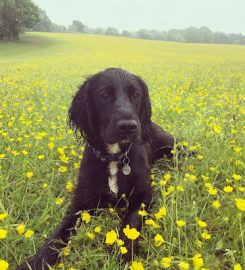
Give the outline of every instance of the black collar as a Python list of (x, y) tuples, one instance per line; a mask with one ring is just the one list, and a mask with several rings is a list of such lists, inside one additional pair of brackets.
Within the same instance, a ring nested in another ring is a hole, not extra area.
[(87, 140), (86, 144), (92, 151), (97, 158), (102, 162), (104, 163), (108, 163), (114, 161), (121, 161), (126, 158), (128, 158), (128, 155), (132, 146), (132, 144), (131, 142), (128, 148), (124, 153), (111, 154), (107, 154), (103, 155), (101, 151), (97, 150), (91, 146), (89, 142)]

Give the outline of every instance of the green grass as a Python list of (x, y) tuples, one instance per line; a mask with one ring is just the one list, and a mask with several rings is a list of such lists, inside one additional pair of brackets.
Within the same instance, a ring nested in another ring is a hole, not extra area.
[[(38, 33), (27, 33), (20, 42), (0, 42), (0, 213), (8, 213), (7, 217), (0, 221), (0, 229), (7, 230), (7, 237), (0, 239), (0, 260), (8, 261), (10, 270), (35, 252), (60, 223), (65, 214), (72, 195), (66, 187), (68, 181), (75, 185), (79, 161), (82, 156), (83, 148), (78, 145), (66, 124), (67, 111), (73, 95), (86, 76), (111, 66), (121, 67), (139, 75), (145, 80), (149, 87), (153, 110), (152, 119), (190, 148), (197, 152), (197, 157), (181, 158), (175, 153), (174, 166), (168, 164), (164, 166), (162, 161), (152, 169), (152, 184), (154, 188), (154, 205), (147, 218), (155, 221), (161, 228), (144, 224), (140, 244), (141, 251), (137, 261), (141, 261), (145, 269), (163, 269), (161, 262), (163, 257), (173, 257), (170, 269), (179, 269), (178, 264), (182, 262), (190, 263), (190, 269), (194, 269), (192, 257), (197, 254), (201, 254), (205, 269), (214, 269), (231, 270), (238, 263), (245, 268), (244, 231), (244, 200), (242, 209), (236, 205), (236, 198), (244, 199), (244, 128), (245, 46), (194, 44), (185, 44), (100, 36)], [(106, 233), (111, 230), (117, 231), (120, 225), (119, 218), (114, 211), (104, 210), (93, 216), (88, 224), (83, 224), (77, 231), (77, 235), (71, 239), (69, 256), (62, 256), (63, 264), (60, 269), (127, 269), (130, 267), (118, 259), (119, 253), (115, 243), (113, 253), (109, 255), (105, 240)], [(92, 240), (87, 237), (86, 232), (92, 232), (96, 226), (101, 226), (101, 233)], [(159, 233), (166, 242), (157, 248), (154, 244), (154, 236)], [(166, 216), (156, 220), (155, 215), (162, 206), (167, 210)], [(24, 234), (18, 235), (16, 228), (23, 223), (26, 227)], [(176, 224), (176, 220), (186, 220), (186, 226), (179, 228)], [(206, 222), (207, 228), (202, 228), (197, 224), (197, 218)], [(25, 232), (29, 229), (35, 232), (31, 238), (25, 238)], [(203, 239), (202, 234), (206, 230), (212, 239)], [(216, 208), (211, 204), (218, 200), (221, 208)], [(60, 166), (66, 167), (67, 172), (60, 172)], [(165, 182), (166, 173), (171, 175), (171, 179)], [(27, 172), (33, 172), (32, 178), (27, 178)], [(56, 204), (58, 198), (62, 198), (60, 206)], [(236, 175), (242, 177), (238, 181)]]

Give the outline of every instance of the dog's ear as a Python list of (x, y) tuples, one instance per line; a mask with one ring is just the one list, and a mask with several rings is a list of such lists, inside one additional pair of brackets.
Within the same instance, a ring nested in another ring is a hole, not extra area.
[(143, 96), (140, 111), (140, 119), (142, 131), (142, 140), (143, 142), (150, 139), (152, 131), (151, 114), (151, 104), (148, 91), (148, 88), (145, 82), (139, 77), (137, 77), (138, 80), (143, 92)]
[(90, 95), (89, 91), (90, 87), (90, 82), (91, 78), (89, 76), (77, 92), (73, 98), (70, 108), (68, 112), (68, 122), (70, 127), (74, 130), (77, 136), (80, 133), (81, 136), (85, 138), (89, 138), (92, 131), (92, 107)]

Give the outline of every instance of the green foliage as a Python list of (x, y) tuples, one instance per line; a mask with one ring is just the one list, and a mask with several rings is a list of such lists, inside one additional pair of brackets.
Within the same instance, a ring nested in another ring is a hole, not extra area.
[(37, 24), (36, 23), (32, 29), (33, 31), (42, 32), (52, 32), (53, 29), (52, 28), (53, 24), (49, 17), (47, 15), (45, 11), (41, 9), (39, 9), (39, 22)]
[(76, 33), (84, 33), (85, 31), (85, 27), (83, 23), (77, 20), (73, 20), (72, 24), (69, 28), (70, 31)]
[(0, 39), (18, 39), (20, 34), (26, 29), (29, 29), (38, 22), (39, 18), (39, 11), (37, 6), (30, 0), (0, 0)]
[(115, 36), (119, 35), (119, 32), (116, 28), (112, 27), (108, 27), (105, 32), (105, 35), (111, 35)]

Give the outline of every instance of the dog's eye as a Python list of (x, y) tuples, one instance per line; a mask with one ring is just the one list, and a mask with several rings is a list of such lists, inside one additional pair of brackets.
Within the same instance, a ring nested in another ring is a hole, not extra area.
[(110, 98), (109, 94), (105, 92), (104, 92), (100, 94), (100, 98), (106, 101), (108, 101)]
[(132, 95), (133, 100), (134, 99), (137, 99), (140, 95), (138, 92), (134, 92)]

